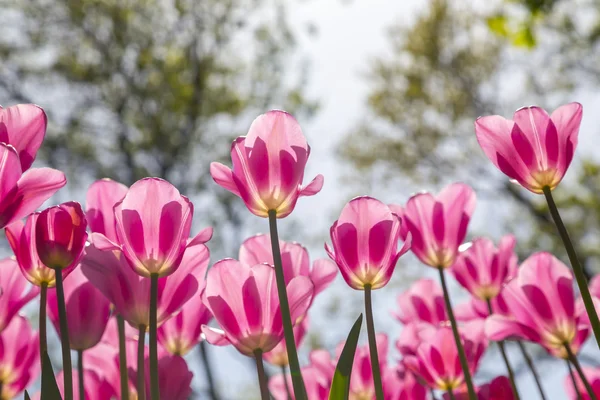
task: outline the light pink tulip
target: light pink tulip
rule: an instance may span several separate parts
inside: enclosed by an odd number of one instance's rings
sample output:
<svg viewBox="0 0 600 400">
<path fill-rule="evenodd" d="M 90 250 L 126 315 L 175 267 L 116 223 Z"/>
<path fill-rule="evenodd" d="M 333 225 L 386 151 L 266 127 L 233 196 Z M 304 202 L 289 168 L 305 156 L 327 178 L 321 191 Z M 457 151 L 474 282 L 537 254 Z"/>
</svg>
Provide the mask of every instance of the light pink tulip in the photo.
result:
<svg viewBox="0 0 600 400">
<path fill-rule="evenodd" d="M 436 268 L 448 268 L 454 263 L 458 254 L 458 249 L 465 238 L 469 221 L 476 205 L 476 197 L 474 192 L 467 184 L 455 183 L 445 187 L 437 196 L 427 193 L 416 194 L 409 199 L 404 210 L 399 206 L 391 206 L 392 210 L 402 217 L 402 237 L 406 237 L 410 233 L 412 237 L 412 251 L 424 264 Z"/>
<path fill-rule="evenodd" d="M 254 214 L 261 217 L 267 217 L 270 210 L 274 210 L 278 218 L 284 218 L 292 212 L 300 196 L 313 196 L 321 190 L 323 183 L 323 176 L 319 174 L 306 186 L 302 186 L 306 163 L 310 153 L 310 149 L 298 123 L 290 114 L 282 111 L 270 111 L 255 118 L 246 137 L 238 137 L 232 144 L 231 153 L 233 170 L 218 162 L 211 163 L 210 172 L 215 182 L 232 193 L 242 198 L 248 209 Z"/>
<path fill-rule="evenodd" d="M 478 320 L 482 321 L 489 317 L 490 313 L 486 302 L 475 298 L 470 298 L 467 302 L 457 305 L 454 309 L 455 316 L 457 320 L 466 322 Z M 492 299 L 490 301 L 492 307 L 493 313 L 508 316 L 512 316 L 504 298 L 503 292 L 500 292 L 500 294 Z"/>
<path fill-rule="evenodd" d="M 109 179 L 102 179 L 95 182 L 89 187 L 86 197 L 86 216 L 88 223 L 89 229 L 93 232 L 102 234 L 110 240 L 114 242 L 119 242 L 115 230 L 115 223 L 114 206 L 123 200 L 128 190 L 127 186 Z"/>
<path fill-rule="evenodd" d="M 86 253 L 81 263 L 83 272 L 92 284 L 109 299 L 114 306 L 116 312 L 120 315 L 134 328 L 138 328 L 142 325 L 147 327 L 149 323 L 149 310 L 150 280 L 139 275 L 130 268 L 125 257 L 118 251 L 99 250 L 94 243 L 95 234 L 92 234 L 92 244 L 86 248 Z M 196 245 L 186 249 L 179 268 L 173 274 L 158 279 L 158 303 L 157 317 L 159 325 L 179 311 L 184 304 L 193 296 L 198 295 L 199 283 L 205 278 L 201 274 L 205 271 L 209 256 L 208 249 L 203 245 Z"/>
<path fill-rule="evenodd" d="M 289 362 L 285 340 L 281 340 L 272 350 L 264 354 L 263 355 L 264 360 L 275 366 L 283 367 L 289 365 Z M 298 349 L 303 340 L 308 329 L 308 318 L 304 318 L 294 326 L 293 330 L 296 347 Z"/>
<path fill-rule="evenodd" d="M 564 344 L 568 344 L 575 354 L 589 334 L 589 327 L 584 324 L 575 304 L 572 273 L 565 265 L 549 253 L 540 252 L 531 256 L 523 262 L 518 271 L 518 276 L 506 285 L 502 293 L 511 316 L 499 315 L 493 315 L 486 321 L 486 333 L 491 340 L 503 340 L 507 338 L 518 338 L 531 341 L 539 344 L 556 357 L 567 358 L 567 353 Z"/>
<path fill-rule="evenodd" d="M 309 278 L 312 282 L 314 286 L 314 293 L 313 298 L 327 288 L 333 281 L 337 274 L 337 269 L 336 264 L 326 259 L 318 259 L 314 261 L 311 268 L 309 256 L 307 249 L 298 243 L 294 242 L 286 242 L 279 240 L 284 276 L 286 284 L 290 282 L 295 276 L 304 276 Z M 267 263 L 273 266 L 273 260 L 270 236 L 266 234 L 260 234 L 252 237 L 244 241 L 240 248 L 239 255 L 239 261 L 244 264 L 251 266 L 262 263 Z"/>
<path fill-rule="evenodd" d="M 517 257 L 514 251 L 516 241 L 513 235 L 507 235 L 500 240 L 497 250 L 491 240 L 486 238 L 478 238 L 473 241 L 470 247 L 460 253 L 456 261 L 450 270 L 453 274 L 458 282 L 474 296 L 481 300 L 485 301 L 496 297 L 500 292 L 504 284 L 515 276 L 517 268 Z"/>
<path fill-rule="evenodd" d="M 96 345 L 102 337 L 110 316 L 110 302 L 85 276 L 80 268 L 76 268 L 64 282 L 64 291 L 70 346 L 72 350 L 86 350 Z M 48 292 L 48 315 L 59 335 L 61 334 L 60 329 L 57 294 L 55 290 Z"/>
<path fill-rule="evenodd" d="M 40 289 L 30 285 L 19 270 L 18 263 L 12 258 L 0 260 L 0 333 L 5 329 L 20 309 L 38 295 Z"/>
<path fill-rule="evenodd" d="M 429 399 L 428 391 L 424 386 L 419 383 L 413 373 L 407 370 L 403 367 L 392 367 L 388 366 L 382 373 L 384 399 L 389 400 L 424 400 Z M 371 400 L 373 396 L 364 398 Z"/>
<path fill-rule="evenodd" d="M 29 104 L 21 104 L 5 108 L 0 107 L 0 142 L 13 146 L 17 150 L 22 172 L 30 168 L 43 141 L 46 132 L 47 122 L 47 118 L 43 109 L 37 105 Z"/>
<path fill-rule="evenodd" d="M 29 215 L 25 224 L 21 221 L 16 221 L 6 228 L 6 235 L 9 243 L 16 257 L 20 270 L 28 281 L 37 286 L 41 286 L 45 284 L 50 288 L 54 287 L 56 283 L 54 270 L 48 267 L 41 261 L 37 250 L 36 229 L 39 213 Z M 68 268 L 61 270 L 63 279 L 75 268 L 76 264 L 73 264 Z"/>
<path fill-rule="evenodd" d="M 33 168 L 23 172 L 17 151 L 14 147 L 0 142 L 0 229 L 5 227 L 25 217 L 35 211 L 45 201 L 66 184 L 66 178 L 63 172 L 49 168 Z"/>
<path fill-rule="evenodd" d="M 554 189 L 560 182 L 564 176 L 572 160 L 578 140 L 578 134 L 582 116 L 582 106 L 578 103 L 569 103 L 558 108 L 550 115 L 544 110 L 538 107 L 524 107 L 516 111 L 511 121 L 498 115 L 477 118 L 475 128 L 477 139 L 486 156 L 506 175 L 534 193 L 542 193 L 545 186 Z"/>
<path fill-rule="evenodd" d="M 0 399 L 12 399 L 24 391 L 29 385 L 35 381 L 40 371 L 38 340 L 38 334 L 33 331 L 27 320 L 21 316 L 16 316 L 11 323 L 0 335 L 0 380 L 2 383 L 2 388 L 0 394 Z"/>
<path fill-rule="evenodd" d="M 447 390 L 460 388 L 464 383 L 464 377 L 452 331 L 450 327 L 440 327 L 436 333 L 420 344 L 416 356 L 405 356 L 404 361 L 405 366 L 415 373 L 418 377 L 432 389 Z M 487 344 L 483 338 L 473 334 L 468 335 L 469 331 L 465 329 L 460 333 L 470 371 L 474 373 L 483 354 Z"/>
<path fill-rule="evenodd" d="M 575 379 L 578 391 L 581 395 L 581 397 L 577 397 L 577 392 L 574 387 L 570 374 L 568 374 L 564 380 L 564 384 L 568 399 L 571 400 L 590 400 L 590 397 L 585 386 L 578 375 L 579 374 L 575 374 Z M 584 374 L 592 388 L 593 392 L 597 397 L 600 396 L 600 368 L 583 367 L 582 369 Z"/>
<path fill-rule="evenodd" d="M 402 323 L 407 324 L 415 322 L 423 322 L 435 325 L 448 321 L 448 319 L 445 307 L 442 289 L 438 283 L 432 279 L 427 278 L 423 278 L 412 284 L 408 290 L 398 295 L 397 300 L 399 311 L 392 314 Z"/>
<path fill-rule="evenodd" d="M 86 400 L 105 400 L 115 398 L 119 393 L 115 391 L 115 388 L 100 375 L 95 371 L 84 367 L 84 395 Z M 79 375 L 76 369 L 72 371 L 73 382 L 73 399 L 79 399 Z M 60 392 L 64 397 L 64 371 L 60 371 L 56 376 L 56 381 Z"/>
<path fill-rule="evenodd" d="M 113 342 L 105 342 L 106 333 L 100 343 L 84 352 L 84 368 L 94 372 L 99 377 L 101 382 L 111 387 L 113 393 L 120 394 L 119 356 L 119 347 L 118 338 Z M 136 354 L 131 354 L 132 359 L 127 361 L 136 366 Z"/>
<path fill-rule="evenodd" d="M 372 289 L 377 289 L 386 285 L 389 281 L 399 258 L 408 251 L 411 245 L 410 237 L 406 237 L 402 246 L 398 251 L 398 245 L 400 236 L 401 222 L 400 218 L 390 210 L 388 206 L 371 197 L 365 196 L 355 198 L 345 205 L 338 220 L 330 227 L 330 233 L 333 249 L 326 243 L 325 248 L 329 256 L 338 266 L 343 277 L 349 286 L 357 290 L 364 290 L 365 285 L 370 285 Z"/>
<path fill-rule="evenodd" d="M 419 345 L 437 332 L 437 326 L 428 323 L 420 322 L 413 322 L 404 326 L 395 344 L 400 354 L 404 356 L 411 355 L 416 355 Z"/>
<path fill-rule="evenodd" d="M 162 277 L 172 274 L 179 266 L 186 249 L 207 242 L 212 237 L 212 228 L 206 228 L 193 238 L 188 240 L 191 227 L 193 212 L 193 205 L 186 197 L 181 195 L 177 189 L 167 181 L 157 178 L 144 178 L 133 184 L 121 202 L 117 203 L 114 208 L 118 243 L 113 242 L 100 233 L 94 233 L 94 241 L 100 250 L 120 250 L 134 271 L 144 277 L 149 277 L 153 274 L 157 274 Z"/>
<path fill-rule="evenodd" d="M 218 262 L 208 271 L 204 303 L 212 313 L 215 319 L 223 330 L 212 328 L 205 325 L 202 328 L 208 342 L 217 345 L 231 344 L 244 355 L 253 356 L 255 351 L 269 352 L 283 339 L 283 330 L 274 268 L 266 264 L 260 264 L 250 267 L 232 259 L 226 259 Z M 313 286 L 309 278 L 299 276 L 292 279 L 287 286 L 287 290 L 292 321 L 297 321 L 299 317 L 305 314 L 310 304 L 313 293 Z"/>
</svg>

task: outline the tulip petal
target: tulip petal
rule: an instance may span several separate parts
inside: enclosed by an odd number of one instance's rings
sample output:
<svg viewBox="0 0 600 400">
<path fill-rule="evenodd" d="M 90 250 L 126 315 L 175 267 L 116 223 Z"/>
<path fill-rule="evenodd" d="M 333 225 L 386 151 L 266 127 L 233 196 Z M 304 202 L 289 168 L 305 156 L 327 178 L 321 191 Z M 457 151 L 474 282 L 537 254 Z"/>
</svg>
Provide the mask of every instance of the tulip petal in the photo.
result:
<svg viewBox="0 0 600 400">
<path fill-rule="evenodd" d="M 307 312 L 313 296 L 314 290 L 314 286 L 310 279 L 306 277 L 299 276 L 292 279 L 287 286 L 287 290 L 290 310 L 291 320 L 295 321 Z"/>
<path fill-rule="evenodd" d="M 231 343 L 224 331 L 210 327 L 206 325 L 202 325 L 202 333 L 208 342 L 213 345 L 219 346 L 223 346 L 231 344 Z"/>
<path fill-rule="evenodd" d="M 324 179 L 323 175 L 319 174 L 310 182 L 310 183 L 300 188 L 299 196 L 312 196 L 316 194 L 321 191 L 322 188 L 324 183 Z"/>
<path fill-rule="evenodd" d="M 106 178 L 94 182 L 89 188 L 86 195 L 86 218 L 91 231 L 103 234 L 112 241 L 117 242 L 115 227 L 114 206 L 123 200 L 128 190 L 127 186 L 115 181 Z"/>
<path fill-rule="evenodd" d="M 228 167 L 218 162 L 212 162 L 210 165 L 210 173 L 214 181 L 223 188 L 240 197 L 241 195 L 235 182 L 233 178 L 233 171 Z"/>
<path fill-rule="evenodd" d="M 20 104 L 6 108 L 0 108 L 0 141 L 11 145 L 17 150 L 22 170 L 25 171 L 30 168 L 43 141 L 46 132 L 47 120 L 46 114 L 42 108 L 36 105 L 30 104 Z"/>
</svg>

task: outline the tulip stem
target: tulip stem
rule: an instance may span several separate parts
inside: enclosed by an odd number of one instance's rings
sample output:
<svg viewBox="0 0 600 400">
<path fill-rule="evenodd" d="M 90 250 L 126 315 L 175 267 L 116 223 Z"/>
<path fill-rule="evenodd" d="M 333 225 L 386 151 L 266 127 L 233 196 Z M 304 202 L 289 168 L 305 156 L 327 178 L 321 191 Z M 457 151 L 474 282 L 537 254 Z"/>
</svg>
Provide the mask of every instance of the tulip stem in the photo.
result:
<svg viewBox="0 0 600 400">
<path fill-rule="evenodd" d="M 152 273 L 150 277 L 151 281 L 150 299 L 149 334 L 149 346 L 150 366 L 151 400 L 160 400 L 159 388 L 158 365 L 157 342 L 157 307 L 158 285 L 158 273 Z"/>
<path fill-rule="evenodd" d="M 125 321 L 121 315 L 116 315 L 118 331 L 119 343 L 119 362 L 120 380 L 121 400 L 129 400 L 128 374 L 127 367 L 126 343 L 125 338 Z"/>
<path fill-rule="evenodd" d="M 140 324 L 139 329 L 138 338 L 137 361 L 137 380 L 136 384 L 137 388 L 138 400 L 145 400 L 145 373 L 144 369 L 145 361 L 145 343 L 146 326 Z"/>
<path fill-rule="evenodd" d="M 84 378 L 84 371 L 83 350 L 77 350 L 78 360 L 78 382 L 79 400 L 85 400 Z"/>
<path fill-rule="evenodd" d="M 443 291 L 446 309 L 449 318 L 459 357 L 462 370 L 463 370 L 465 382 L 467 386 L 469 400 L 477 400 L 476 392 L 475 392 L 468 363 L 462 343 L 453 311 L 445 279 L 444 268 L 438 268 L 441 284 Z"/>
<path fill-rule="evenodd" d="M 280 250 L 277 226 L 277 218 L 275 209 L 268 212 L 270 234 L 277 287 L 284 330 L 284 335 L 293 387 L 294 394 L 296 400 L 307 400 L 307 396 L 300 368 L 295 342 L 293 330 L 293 325 L 291 320 L 289 304 Z"/>
<path fill-rule="evenodd" d="M 364 296 L 366 320 L 371 366 L 373 376 L 376 398 L 378 400 L 384 400 L 381 376 L 378 357 L 376 337 L 372 309 L 372 298 L 371 293 L 372 291 L 370 283 L 369 284 L 364 285 Z"/>
<path fill-rule="evenodd" d="M 269 400 L 269 393 L 267 380 L 264 367 L 262 355 L 262 350 L 256 349 L 254 352 L 254 357 L 256 362 L 256 366 L 261 395 L 261 400 Z"/>
<path fill-rule="evenodd" d="M 550 187 L 544 186 L 543 190 L 549 209 L 566 250 L 575 275 L 580 292 L 582 298 L 592 327 L 597 344 L 600 348 L 600 321 L 587 285 L 587 280 L 567 230 L 563 222 L 553 198 Z"/>
<path fill-rule="evenodd" d="M 588 393 L 590 400 L 598 400 L 595 394 L 593 389 L 584 373 L 578 360 L 576 356 L 573 352 L 569 344 L 565 342 L 564 346 L 567 352 L 569 360 L 572 363 L 576 370 Z"/>
<path fill-rule="evenodd" d="M 506 350 L 504 341 L 498 341 L 498 346 L 503 359 L 506 366 L 513 393 L 516 400 L 520 400 L 520 398 L 516 384 L 515 379 L 514 372 L 510 364 Z M 489 313 L 490 316 L 494 314 L 493 308 L 490 299 L 486 299 L 486 301 Z"/>
<path fill-rule="evenodd" d="M 539 393 L 542 400 L 546 400 L 546 398 L 540 378 L 538 373 L 534 365 L 533 361 L 529 355 L 524 345 L 521 341 L 516 341 L 519 347 L 525 361 L 533 376 L 535 381 L 538 388 Z"/>
<path fill-rule="evenodd" d="M 40 361 L 43 365 L 43 354 L 47 352 L 47 341 L 46 328 L 47 320 L 46 316 L 47 304 L 47 299 L 48 283 L 43 281 L 41 285 L 40 296 L 39 321 L 39 333 Z M 42 374 L 45 368 L 42 368 Z"/>
<path fill-rule="evenodd" d="M 70 345 L 68 328 L 64 292 L 62 270 L 56 267 L 55 272 L 56 290 L 58 306 L 60 332 L 62 352 L 62 356 L 64 375 L 64 400 L 73 400 L 72 366 L 70 350 Z"/>
<path fill-rule="evenodd" d="M 203 364 L 207 382 L 208 386 L 209 393 L 212 400 L 219 400 L 219 395 L 218 395 L 212 372 L 210 363 L 208 357 L 206 342 L 204 340 L 200 342 L 199 347 L 201 359 Z"/>
<path fill-rule="evenodd" d="M 582 400 L 582 397 L 579 388 L 577 384 L 577 381 L 572 368 L 571 364 L 569 360 L 565 360 L 568 368 L 571 379 L 575 393 L 576 393 L 576 399 L 578 400 Z"/>
<path fill-rule="evenodd" d="M 286 374 L 287 374 L 285 365 L 281 365 L 281 370 L 283 378 L 284 386 L 286 391 L 287 399 L 290 400 L 292 399 L 290 388 L 287 379 Z"/>
</svg>

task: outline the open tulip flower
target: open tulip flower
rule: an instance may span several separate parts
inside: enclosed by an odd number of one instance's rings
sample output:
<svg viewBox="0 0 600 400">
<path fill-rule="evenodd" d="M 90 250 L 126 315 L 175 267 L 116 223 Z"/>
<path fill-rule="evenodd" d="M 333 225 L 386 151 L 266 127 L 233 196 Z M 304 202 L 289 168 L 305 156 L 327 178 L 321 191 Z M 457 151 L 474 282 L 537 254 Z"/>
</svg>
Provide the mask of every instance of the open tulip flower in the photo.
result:
<svg viewBox="0 0 600 400">
<path fill-rule="evenodd" d="M 573 386 L 573 380 L 570 375 L 567 375 L 564 380 L 564 384 L 568 400 L 591 400 L 590 396 L 587 392 L 586 387 L 578 376 L 574 377 L 577 387 Z M 583 367 L 583 371 L 587 379 L 591 386 L 596 397 L 600 396 L 600 369 L 598 368 Z"/>
<path fill-rule="evenodd" d="M 21 308 L 28 303 L 39 294 L 39 288 L 30 285 L 19 270 L 18 263 L 12 258 L 8 258 L 0 261 L 0 288 L 1 292 L 0 299 L 0 333 L 5 329 Z"/>
<path fill-rule="evenodd" d="M 21 104 L 5 108 L 0 107 L 0 142 L 14 147 L 17 152 L 21 166 L 21 170 L 24 172 L 30 168 L 42 143 L 45 136 L 47 125 L 47 116 L 42 108 L 33 104 Z"/>
<path fill-rule="evenodd" d="M 33 331 L 27 319 L 21 316 L 16 316 L 8 326 L 0 335 L 0 382 L 1 386 L 0 399 L 5 400 L 9 400 L 14 398 L 25 390 L 37 377 L 40 371 L 39 354 L 39 350 L 37 344 L 37 333 Z"/>
<path fill-rule="evenodd" d="M 514 251 L 516 241 L 513 235 L 508 235 L 501 238 L 497 249 L 489 238 L 478 238 L 472 241 L 469 247 L 460 253 L 456 261 L 450 270 L 458 282 L 474 296 L 479 299 L 485 301 L 495 298 L 500 292 L 505 282 L 513 278 L 516 273 L 517 265 L 517 257 Z"/>
<path fill-rule="evenodd" d="M 502 376 L 498 376 L 491 381 L 477 388 L 477 400 L 515 400 L 511 385 L 509 378 Z M 468 400 L 468 394 L 463 390 L 453 394 L 454 396 L 454 400 Z M 444 400 L 453 400 L 446 392 L 443 397 Z"/>
<path fill-rule="evenodd" d="M 394 367 L 388 366 L 383 372 L 383 379 L 384 399 L 389 400 L 428 400 L 429 398 L 427 388 L 419 383 L 413 373 L 407 370 L 401 365 L 400 366 Z M 361 400 L 362 398 L 356 399 Z"/>
<path fill-rule="evenodd" d="M 409 324 L 415 322 L 424 322 L 430 324 L 437 325 L 441 323 L 447 323 L 448 319 L 444 303 L 443 294 L 442 289 L 436 281 L 428 278 L 424 278 L 419 280 L 412 284 L 408 290 L 398 295 L 397 300 L 399 311 L 392 313 L 402 324 Z"/>
<path fill-rule="evenodd" d="M 74 389 L 73 393 L 74 399 L 84 398 L 86 400 L 103 400 L 117 398 L 117 393 L 114 386 L 107 381 L 97 371 L 88 368 L 84 368 L 84 380 L 85 384 L 84 389 L 84 397 L 80 397 L 78 380 L 79 378 L 77 371 L 73 370 L 72 374 L 74 378 Z M 63 371 L 57 374 L 56 379 L 60 393 L 64 396 Z"/>
<path fill-rule="evenodd" d="M 268 352 L 263 355 L 264 360 L 275 366 L 284 367 L 288 366 L 289 362 L 285 340 L 281 340 L 272 350 Z M 308 318 L 306 317 L 301 319 L 301 321 L 296 324 L 293 329 L 295 342 L 297 348 L 300 346 L 307 332 L 308 328 Z"/>
<path fill-rule="evenodd" d="M 308 399 L 327 399 L 329 396 L 330 389 L 335 370 L 335 363 L 328 352 L 324 350 L 313 350 L 309 355 L 310 364 L 301 369 L 302 374 L 306 387 Z M 292 387 L 292 381 L 290 374 L 279 374 L 271 377 L 269 381 L 269 390 L 276 400 L 289 400 L 290 396 L 292 400 L 296 399 L 292 390 L 290 389 L 288 398 L 288 388 Z"/>
<path fill-rule="evenodd" d="M 545 252 L 539 252 L 526 259 L 518 270 L 518 276 L 506 285 L 503 291 L 503 297 L 512 316 L 496 315 L 491 316 L 486 322 L 486 333 L 491 340 L 502 340 L 508 338 L 518 338 L 538 343 L 554 356 L 562 358 L 568 358 L 567 345 L 575 355 L 589 334 L 589 327 L 582 323 L 582 317 L 575 305 L 572 273 L 566 266 L 552 255 Z"/>
<path fill-rule="evenodd" d="M 423 322 L 411 322 L 403 327 L 396 341 L 395 346 L 402 356 L 412 355 L 416 355 L 419 345 L 437 332 L 437 327 L 440 325 L 434 325 Z"/>
<path fill-rule="evenodd" d="M 236 138 L 231 147 L 233 170 L 218 162 L 211 163 L 210 172 L 215 182 L 227 190 L 241 198 L 252 213 L 260 217 L 268 217 L 269 211 L 274 212 L 278 218 L 284 218 L 292 212 L 300 196 L 313 196 L 321 190 L 323 183 L 323 175 L 318 175 L 306 186 L 302 185 L 307 161 L 310 153 L 310 149 L 299 125 L 293 116 L 283 111 L 273 110 L 261 115 L 254 120 L 246 136 Z"/>
<path fill-rule="evenodd" d="M 128 187 L 118 182 L 106 178 L 94 182 L 89 188 L 86 195 L 86 217 L 90 231 L 95 233 L 99 233 L 103 235 L 112 242 L 118 242 L 115 226 L 115 220 L 114 207 L 117 203 L 121 202 L 127 193 Z"/>
</svg>

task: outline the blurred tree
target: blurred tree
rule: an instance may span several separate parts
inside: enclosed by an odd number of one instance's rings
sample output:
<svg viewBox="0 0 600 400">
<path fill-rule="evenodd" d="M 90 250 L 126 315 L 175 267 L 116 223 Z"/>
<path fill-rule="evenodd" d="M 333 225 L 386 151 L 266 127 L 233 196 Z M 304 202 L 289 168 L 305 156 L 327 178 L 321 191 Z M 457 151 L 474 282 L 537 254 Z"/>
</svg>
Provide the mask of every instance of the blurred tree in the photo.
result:
<svg viewBox="0 0 600 400">
<path fill-rule="evenodd" d="M 376 172 L 364 176 L 377 177 L 388 186 L 416 188 L 428 181 L 436 185 L 455 179 L 466 181 L 475 187 L 480 197 L 494 199 L 496 218 L 490 223 L 506 225 L 504 231 L 514 231 L 519 238 L 522 256 L 539 249 L 549 250 L 564 257 L 564 249 L 546 208 L 544 200 L 511 183 L 491 165 L 479 148 L 474 135 L 473 121 L 480 115 L 495 114 L 510 116 L 513 110 L 530 102 L 552 109 L 564 102 L 571 101 L 573 92 L 579 88 L 589 89 L 600 85 L 600 66 L 595 55 L 600 44 L 600 0 L 559 1 L 508 0 L 478 8 L 468 1 L 430 0 L 426 9 L 411 26 L 395 26 L 390 31 L 390 53 L 373 60 L 368 77 L 371 88 L 368 103 L 370 112 L 367 118 L 341 142 L 341 156 L 361 170 Z M 586 151 L 579 148 L 579 156 L 566 180 L 554 194 L 589 276 L 598 269 L 600 258 L 600 203 L 598 199 L 600 184 L 598 160 L 580 155 Z M 512 15 L 536 17 L 526 27 L 531 33 L 532 42 L 527 43 L 516 41 L 514 35 L 501 31 L 492 19 L 502 16 L 510 26 Z"/>
</svg>

